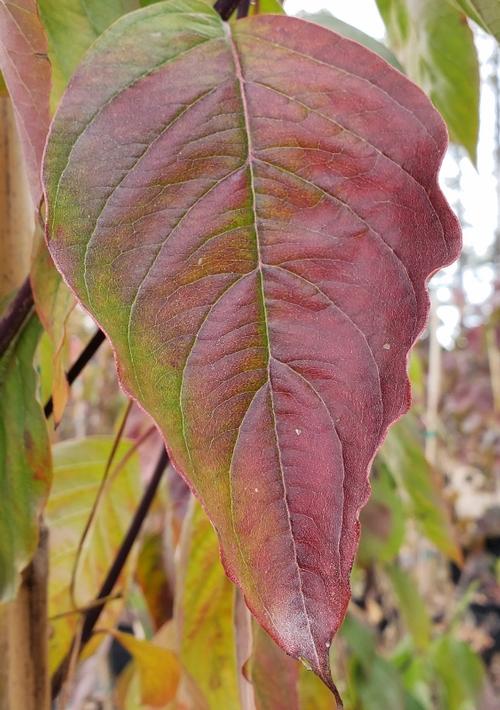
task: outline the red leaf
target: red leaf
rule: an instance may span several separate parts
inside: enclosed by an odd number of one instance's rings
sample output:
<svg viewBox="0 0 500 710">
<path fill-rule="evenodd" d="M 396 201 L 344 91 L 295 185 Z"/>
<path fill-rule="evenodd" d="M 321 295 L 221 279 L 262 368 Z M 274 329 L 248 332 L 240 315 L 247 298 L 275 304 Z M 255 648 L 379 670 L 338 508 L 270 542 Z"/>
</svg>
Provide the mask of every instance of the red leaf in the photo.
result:
<svg viewBox="0 0 500 710">
<path fill-rule="evenodd" d="M 34 204 L 38 207 L 42 192 L 40 177 L 40 172 L 43 151 L 50 121 L 49 108 L 51 73 L 47 53 L 47 42 L 37 10 L 36 0 L 0 0 L 0 66 L 13 103 L 28 170 L 29 181 Z"/>
<path fill-rule="evenodd" d="M 332 687 L 328 658 L 329 645 L 344 616 L 350 595 L 349 575 L 359 538 L 358 514 L 369 494 L 367 471 L 387 429 L 408 407 L 407 353 L 425 323 L 429 304 L 425 283 L 431 273 L 458 256 L 460 230 L 437 185 L 436 176 L 447 141 L 444 123 L 420 90 L 370 51 L 323 28 L 294 18 L 263 16 L 240 21 L 229 29 L 202 0 L 173 0 L 124 17 L 94 45 L 68 90 L 53 126 L 45 164 L 49 248 L 66 280 L 112 339 L 124 388 L 141 402 L 162 429 L 174 462 L 199 496 L 218 532 L 227 574 L 243 588 L 248 607 L 286 652 L 303 659 Z"/>
</svg>

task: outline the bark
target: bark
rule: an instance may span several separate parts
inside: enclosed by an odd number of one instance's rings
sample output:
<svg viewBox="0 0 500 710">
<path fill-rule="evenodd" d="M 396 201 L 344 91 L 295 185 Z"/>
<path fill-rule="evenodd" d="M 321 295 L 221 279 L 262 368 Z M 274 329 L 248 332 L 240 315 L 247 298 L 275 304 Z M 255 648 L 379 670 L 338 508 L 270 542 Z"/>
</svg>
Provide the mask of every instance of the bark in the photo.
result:
<svg viewBox="0 0 500 710">
<path fill-rule="evenodd" d="M 47 610 L 48 546 L 48 530 L 42 527 L 38 549 L 33 560 L 23 574 L 22 583 L 17 597 L 15 601 L 0 608 L 0 657 L 2 661 L 0 665 L 0 710 L 50 710 L 50 698 L 48 676 L 48 635 Z"/>
</svg>

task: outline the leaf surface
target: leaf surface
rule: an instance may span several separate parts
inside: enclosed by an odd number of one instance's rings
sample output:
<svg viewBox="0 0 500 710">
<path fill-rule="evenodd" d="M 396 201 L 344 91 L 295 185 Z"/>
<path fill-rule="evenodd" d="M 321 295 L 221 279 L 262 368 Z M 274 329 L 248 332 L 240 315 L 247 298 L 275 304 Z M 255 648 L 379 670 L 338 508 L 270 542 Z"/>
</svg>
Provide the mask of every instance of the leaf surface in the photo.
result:
<svg viewBox="0 0 500 710">
<path fill-rule="evenodd" d="M 43 27 L 38 16 L 36 0 L 0 0 L 0 69 L 13 102 L 27 166 L 31 192 L 34 203 L 38 207 L 42 192 L 40 177 L 40 171 L 43 151 L 50 121 L 49 102 L 51 79 L 50 66 L 47 55 L 47 42 Z"/>
<path fill-rule="evenodd" d="M 432 0 L 376 0 L 386 26 L 390 44 L 411 79 L 423 88 L 446 120 L 452 140 L 465 147 L 474 162 L 476 157 L 479 126 L 479 64 L 472 32 L 464 15 L 448 2 Z"/>
<path fill-rule="evenodd" d="M 353 26 L 342 21 L 326 10 L 312 13 L 301 11 L 297 16 L 308 21 L 315 22 L 361 44 L 380 55 L 381 57 L 401 71 L 405 71 L 396 57 L 390 49 L 380 42 Z"/>
<path fill-rule="evenodd" d="M 32 558 L 38 542 L 38 517 L 48 494 L 52 469 L 47 429 L 41 408 L 36 398 L 37 383 L 33 366 L 33 358 L 41 330 L 39 320 L 33 316 L 23 329 L 18 337 L 0 360 L 0 603 L 14 598 L 19 581 L 19 574 Z"/>
<path fill-rule="evenodd" d="M 458 255 L 459 228 L 437 185 L 436 176 L 447 141 L 444 124 L 421 91 L 372 52 L 321 27 L 294 18 L 258 16 L 227 25 L 200 0 L 172 0 L 131 13 L 114 24 L 92 47 L 68 89 L 53 125 L 45 166 L 49 249 L 68 283 L 111 338 L 124 388 L 144 406 L 162 430 L 175 465 L 197 492 L 219 535 L 226 572 L 243 588 L 249 609 L 285 651 L 304 660 L 332 687 L 327 649 L 344 616 L 350 595 L 349 576 L 359 536 L 358 513 L 369 495 L 368 469 L 390 423 L 407 411 L 410 392 L 406 371 L 407 353 L 425 323 L 429 304 L 424 282 L 432 272 Z"/>
</svg>

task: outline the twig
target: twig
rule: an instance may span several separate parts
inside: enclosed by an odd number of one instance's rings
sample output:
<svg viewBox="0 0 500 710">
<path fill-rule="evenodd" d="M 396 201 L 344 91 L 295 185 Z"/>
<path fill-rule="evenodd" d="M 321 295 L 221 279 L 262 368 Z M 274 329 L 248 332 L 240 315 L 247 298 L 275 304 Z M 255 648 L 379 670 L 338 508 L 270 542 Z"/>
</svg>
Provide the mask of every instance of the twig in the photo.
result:
<svg viewBox="0 0 500 710">
<path fill-rule="evenodd" d="M 71 659 L 75 651 L 75 645 L 78 645 L 78 652 L 90 639 L 96 624 L 106 603 L 106 599 L 109 598 L 126 562 L 152 504 L 165 470 L 169 461 L 168 453 L 163 449 L 151 478 L 136 511 L 126 534 L 96 598 L 96 602 L 102 601 L 88 609 L 83 616 L 83 623 L 80 638 L 74 639 L 70 650 L 55 672 L 52 681 L 52 699 L 57 698 L 70 668 Z"/>
<path fill-rule="evenodd" d="M 238 6 L 237 17 L 239 18 L 243 18 L 248 16 L 250 8 L 250 0 L 241 0 Z"/>
<path fill-rule="evenodd" d="M 105 337 L 104 333 L 98 329 L 94 335 L 75 362 L 68 371 L 66 376 L 69 385 L 71 385 L 78 377 L 104 341 Z M 44 413 L 46 418 L 49 418 L 53 412 L 53 399 L 51 396 L 44 406 Z"/>
<path fill-rule="evenodd" d="M 0 320 L 0 357 L 3 356 L 15 338 L 24 322 L 30 313 L 34 304 L 31 284 L 28 277 L 22 284 L 13 300 L 8 308 L 7 314 Z"/>
<path fill-rule="evenodd" d="M 227 21 L 239 5 L 240 0 L 217 0 L 214 6 L 215 11 L 216 10 L 223 20 Z"/>
</svg>

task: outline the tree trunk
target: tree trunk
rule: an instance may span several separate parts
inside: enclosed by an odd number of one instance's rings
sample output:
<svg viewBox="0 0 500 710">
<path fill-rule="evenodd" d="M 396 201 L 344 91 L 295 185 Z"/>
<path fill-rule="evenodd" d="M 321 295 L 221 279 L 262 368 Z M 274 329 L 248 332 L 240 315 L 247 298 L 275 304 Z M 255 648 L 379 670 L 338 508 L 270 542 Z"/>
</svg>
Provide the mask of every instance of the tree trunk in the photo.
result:
<svg viewBox="0 0 500 710">
<path fill-rule="evenodd" d="M 48 656 L 47 609 L 48 547 L 48 531 L 42 527 L 38 549 L 33 560 L 23 574 L 22 583 L 15 601 L 0 608 L 0 656 L 2 660 L 0 667 L 0 710 L 49 710 L 50 702 L 47 660 Z"/>
</svg>

